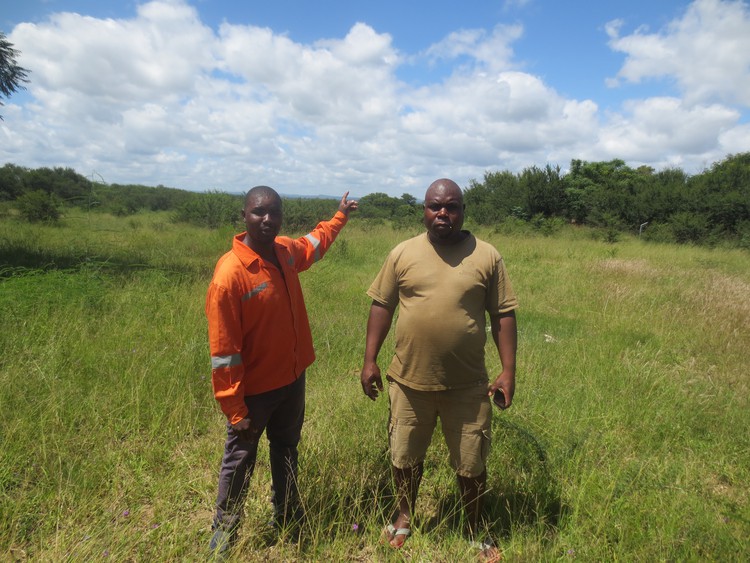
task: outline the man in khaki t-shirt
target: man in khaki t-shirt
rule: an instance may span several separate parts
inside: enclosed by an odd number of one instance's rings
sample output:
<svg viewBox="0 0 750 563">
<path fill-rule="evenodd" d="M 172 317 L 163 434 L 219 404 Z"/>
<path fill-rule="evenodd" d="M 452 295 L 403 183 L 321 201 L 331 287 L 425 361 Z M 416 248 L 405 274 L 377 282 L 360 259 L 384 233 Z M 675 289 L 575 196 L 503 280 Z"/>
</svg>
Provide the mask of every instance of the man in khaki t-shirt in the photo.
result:
<svg viewBox="0 0 750 563">
<path fill-rule="evenodd" d="M 367 293 L 373 300 L 367 327 L 366 351 L 361 380 L 364 393 L 373 400 L 383 388 L 377 357 L 398 306 L 395 353 L 387 371 L 390 408 L 389 437 L 394 478 L 398 491 L 399 513 L 394 523 L 386 528 L 384 536 L 393 548 L 400 548 L 411 533 L 411 516 L 422 474 L 422 465 L 436 422 L 439 417 L 464 501 L 471 535 L 478 534 L 481 515 L 481 499 L 486 483 L 486 461 L 490 443 L 491 408 L 488 396 L 498 391 L 498 403 L 504 408 L 511 405 L 515 384 L 516 325 L 514 310 L 519 306 L 501 257 L 495 248 L 462 230 L 464 206 L 461 189 L 452 180 L 440 179 L 428 188 L 425 198 L 424 221 L 428 232 L 401 243 L 394 248 Z M 502 367 L 502 373 L 490 384 L 484 362 L 486 335 L 486 313 L 490 319 L 490 331 L 499 351 Z M 482 560 L 493 561 L 501 556 L 492 542 L 478 543 Z"/>
</svg>

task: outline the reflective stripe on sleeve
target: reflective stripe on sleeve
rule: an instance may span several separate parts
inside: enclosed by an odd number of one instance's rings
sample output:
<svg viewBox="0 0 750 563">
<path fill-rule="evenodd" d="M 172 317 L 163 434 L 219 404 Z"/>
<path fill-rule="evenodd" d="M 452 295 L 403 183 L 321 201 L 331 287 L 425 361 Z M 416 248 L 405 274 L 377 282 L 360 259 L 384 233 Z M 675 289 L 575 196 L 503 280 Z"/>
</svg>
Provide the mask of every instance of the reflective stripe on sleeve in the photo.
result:
<svg viewBox="0 0 750 563">
<path fill-rule="evenodd" d="M 315 262 L 319 261 L 321 257 L 319 249 L 320 240 L 316 238 L 310 233 L 304 236 L 312 245 L 314 249 L 314 260 Z"/>
<path fill-rule="evenodd" d="M 227 356 L 211 356 L 211 365 L 212 369 L 231 367 L 242 364 L 241 354 L 234 354 Z"/>
</svg>

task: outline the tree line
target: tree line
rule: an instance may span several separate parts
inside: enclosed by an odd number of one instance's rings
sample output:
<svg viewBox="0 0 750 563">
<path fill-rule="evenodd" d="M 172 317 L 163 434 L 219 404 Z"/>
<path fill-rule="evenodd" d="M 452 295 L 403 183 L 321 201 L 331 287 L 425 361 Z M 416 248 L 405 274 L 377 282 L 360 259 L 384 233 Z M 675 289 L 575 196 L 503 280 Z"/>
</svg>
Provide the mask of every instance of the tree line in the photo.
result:
<svg viewBox="0 0 750 563">
<path fill-rule="evenodd" d="M 543 230 L 552 230 L 565 223 L 598 227 L 614 240 L 620 232 L 638 233 L 648 240 L 669 242 L 710 244 L 725 240 L 750 249 L 750 152 L 730 156 L 695 175 L 689 175 L 676 167 L 657 171 L 650 167 L 629 168 L 622 160 L 598 162 L 572 160 L 569 172 L 563 173 L 558 166 L 530 167 L 518 173 L 506 171 L 486 172 L 482 181 L 472 180 L 464 192 L 467 220 L 480 225 L 527 224 Z M 85 177 L 68 167 L 30 169 L 7 163 L 0 170 L 0 202 L 9 202 L 26 219 L 32 221 L 56 221 L 71 207 L 123 216 L 143 211 L 172 211 L 174 220 L 214 228 L 230 224 L 241 226 L 239 211 L 242 205 L 242 194 L 231 194 L 216 190 L 196 192 L 162 186 L 106 184 L 100 179 Z M 422 208 L 415 197 L 407 193 L 397 198 L 376 191 L 361 197 L 358 218 L 373 221 L 390 221 L 396 227 L 418 224 Z M 338 203 L 334 198 L 284 198 L 285 226 L 289 231 L 309 229 L 321 218 L 333 214 Z"/>
<path fill-rule="evenodd" d="M 627 231 L 640 234 L 651 240 L 685 243 L 710 243 L 722 240 L 730 240 L 750 249 L 750 153 L 733 154 L 692 177 L 676 167 L 658 171 L 646 166 L 631 168 L 621 160 L 600 162 L 572 161 L 569 172 L 563 174 L 559 167 L 530 167 L 516 174 L 505 171 L 485 173 L 483 182 L 473 181 L 465 191 L 466 214 L 480 224 L 494 224 L 513 219 L 543 224 L 555 220 L 604 228 L 612 232 Z"/>
</svg>

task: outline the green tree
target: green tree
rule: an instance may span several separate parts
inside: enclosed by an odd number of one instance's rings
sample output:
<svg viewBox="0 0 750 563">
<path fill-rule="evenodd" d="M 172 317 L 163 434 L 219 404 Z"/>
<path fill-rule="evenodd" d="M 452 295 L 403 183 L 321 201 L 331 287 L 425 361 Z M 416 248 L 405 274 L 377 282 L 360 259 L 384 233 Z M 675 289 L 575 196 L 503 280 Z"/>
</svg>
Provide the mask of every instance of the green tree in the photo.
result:
<svg viewBox="0 0 750 563">
<path fill-rule="evenodd" d="M 526 169 L 521 173 L 519 180 L 520 191 L 526 195 L 526 211 L 530 216 L 541 214 L 545 217 L 550 217 L 562 214 L 565 203 L 565 192 L 559 166 L 553 168 L 549 164 L 543 169 L 534 166 Z"/>
<path fill-rule="evenodd" d="M 698 176 L 691 179 L 695 187 L 692 211 L 705 215 L 710 227 L 729 233 L 737 233 L 738 226 L 745 221 L 750 220 L 750 153 L 742 153 L 735 155 L 731 155 L 722 161 L 715 163 L 709 170 Z"/>
<path fill-rule="evenodd" d="M 468 218 L 473 220 L 480 224 L 491 224 L 498 223 L 511 214 L 515 208 L 522 208 L 525 214 L 526 205 L 525 196 L 521 189 L 518 176 L 508 171 L 488 172 L 484 174 L 484 181 L 480 183 L 472 180 L 469 187 L 464 192 L 464 200 L 466 204 L 466 214 Z"/>
<path fill-rule="evenodd" d="M 404 203 L 402 199 L 392 197 L 380 192 L 375 192 L 359 198 L 359 215 L 363 218 L 371 218 L 390 219 L 394 214 L 397 208 Z"/>
<path fill-rule="evenodd" d="M 338 200 L 331 198 L 282 198 L 283 220 L 283 230 L 288 233 L 297 232 L 308 232 L 313 229 L 318 222 L 324 219 L 331 217 L 336 211 L 338 207 Z"/>
<path fill-rule="evenodd" d="M 24 185 L 23 180 L 27 172 L 27 169 L 8 163 L 3 166 L 0 170 L 0 200 L 14 200 L 23 193 Z"/>
<path fill-rule="evenodd" d="M 652 176 L 652 180 L 640 195 L 642 207 L 646 210 L 642 221 L 659 222 L 665 222 L 673 213 L 686 210 L 686 200 L 685 195 L 687 190 L 688 176 L 685 172 L 677 168 L 668 168 L 658 172 Z"/>
<path fill-rule="evenodd" d="M 577 159 L 571 160 L 571 168 L 569 173 L 565 176 L 564 181 L 565 196 L 567 203 L 567 217 L 572 221 L 581 224 L 585 223 L 594 208 L 598 193 L 600 189 L 598 184 L 586 174 L 585 169 L 588 163 Z"/>
<path fill-rule="evenodd" d="M 16 58 L 19 53 L 7 39 L 4 33 L 0 31 L 0 97 L 4 97 L 9 98 L 11 94 L 20 89 L 26 89 L 22 84 L 28 82 L 28 71 L 17 64 Z M 0 101 L 0 108 L 4 104 Z M 0 115 L 0 120 L 2 120 L 2 115 Z"/>
<path fill-rule="evenodd" d="M 625 225 L 636 226 L 645 219 L 643 210 L 637 207 L 637 194 L 641 185 L 646 185 L 646 170 L 636 171 L 629 167 L 620 158 L 609 161 L 601 162 L 588 162 L 577 160 L 571 161 L 571 170 L 565 178 L 565 193 L 567 201 L 567 213 L 570 219 L 580 223 L 584 222 L 606 227 L 610 226 L 613 218 Z"/>
<path fill-rule="evenodd" d="M 403 193 L 400 199 L 402 200 L 404 204 L 409 206 L 414 207 L 417 205 L 417 201 L 415 196 L 412 195 L 407 193 Z"/>
</svg>

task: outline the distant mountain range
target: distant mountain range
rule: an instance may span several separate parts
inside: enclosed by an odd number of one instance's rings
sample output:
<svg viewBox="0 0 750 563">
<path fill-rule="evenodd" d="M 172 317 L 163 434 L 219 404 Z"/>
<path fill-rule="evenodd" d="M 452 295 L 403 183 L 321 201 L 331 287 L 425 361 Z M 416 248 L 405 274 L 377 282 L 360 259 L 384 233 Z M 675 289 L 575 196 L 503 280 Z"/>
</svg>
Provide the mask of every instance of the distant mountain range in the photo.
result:
<svg viewBox="0 0 750 563">
<path fill-rule="evenodd" d="M 293 199 L 330 199 L 339 200 L 341 196 L 325 195 L 320 194 L 316 195 L 305 195 L 293 194 L 281 193 L 279 194 L 282 198 Z M 246 192 L 226 192 L 231 195 L 244 196 Z"/>
<path fill-rule="evenodd" d="M 339 200 L 341 196 L 323 195 L 320 194 L 316 195 L 307 195 L 289 194 L 281 193 L 281 198 L 296 199 L 332 199 Z"/>
</svg>

